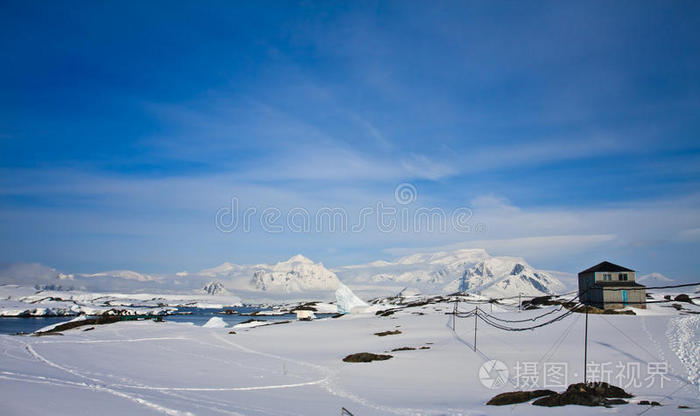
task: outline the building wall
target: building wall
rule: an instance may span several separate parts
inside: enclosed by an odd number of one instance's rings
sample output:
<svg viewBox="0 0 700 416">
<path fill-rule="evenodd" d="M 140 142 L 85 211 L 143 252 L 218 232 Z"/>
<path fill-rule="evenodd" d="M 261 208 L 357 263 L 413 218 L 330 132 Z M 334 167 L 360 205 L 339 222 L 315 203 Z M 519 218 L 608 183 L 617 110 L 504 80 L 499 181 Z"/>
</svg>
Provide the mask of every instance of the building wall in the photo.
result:
<svg viewBox="0 0 700 416">
<path fill-rule="evenodd" d="M 635 281 L 635 273 L 634 271 L 630 271 L 628 272 L 595 272 L 595 280 L 596 282 L 600 282 L 604 281 L 603 279 L 603 275 L 606 274 L 611 274 L 611 281 L 619 281 L 619 275 L 622 274 L 627 274 L 628 277 L 627 280 L 632 282 Z M 594 273 L 589 273 L 592 274 Z"/>
<path fill-rule="evenodd" d="M 604 308 L 604 301 L 603 290 L 600 288 L 595 288 L 590 290 L 589 290 L 586 302 L 581 302 L 583 303 L 592 306 L 600 308 Z"/>
<path fill-rule="evenodd" d="M 623 290 L 627 291 L 628 306 L 645 309 L 646 293 L 645 288 L 635 287 L 625 288 L 618 287 L 611 290 L 613 288 L 607 288 L 602 291 L 604 305 L 605 309 L 616 309 L 625 307 L 623 300 Z"/>
<path fill-rule="evenodd" d="M 595 273 L 590 272 L 588 273 L 579 273 L 578 277 L 579 281 L 579 301 L 582 303 L 589 304 L 591 301 L 591 292 L 589 288 L 594 285 L 595 281 Z"/>
<path fill-rule="evenodd" d="M 578 274 L 579 286 L 579 301 L 584 304 L 607 309 L 616 309 L 624 307 L 623 300 L 622 289 L 627 290 L 627 294 L 628 306 L 641 308 L 645 308 L 646 292 L 644 288 L 630 286 L 630 288 L 619 287 L 603 289 L 604 288 L 590 288 L 597 283 L 605 281 L 603 277 L 604 274 L 611 274 L 611 282 L 619 282 L 619 274 L 627 274 L 627 282 L 633 283 L 636 277 L 633 271 L 627 272 L 591 272 Z"/>
</svg>

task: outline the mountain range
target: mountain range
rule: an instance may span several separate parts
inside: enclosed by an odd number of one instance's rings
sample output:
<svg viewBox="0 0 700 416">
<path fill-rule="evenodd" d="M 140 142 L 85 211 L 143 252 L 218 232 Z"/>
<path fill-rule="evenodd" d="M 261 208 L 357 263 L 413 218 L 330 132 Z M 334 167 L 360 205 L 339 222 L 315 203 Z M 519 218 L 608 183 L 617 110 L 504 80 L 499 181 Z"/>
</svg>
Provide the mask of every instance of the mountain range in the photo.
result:
<svg viewBox="0 0 700 416">
<path fill-rule="evenodd" d="M 566 285 L 548 273 L 534 269 L 524 259 L 517 257 L 502 257 L 490 256 L 484 249 L 461 249 L 450 251 L 412 254 L 392 262 L 380 261 L 359 265 L 341 267 L 336 271 L 344 282 L 375 285 L 392 284 L 415 288 L 424 293 L 442 293 L 465 292 L 494 297 L 515 296 L 519 294 L 536 296 L 548 294 L 560 293 L 566 289 Z"/>
<path fill-rule="evenodd" d="M 394 294 L 404 289 L 427 294 L 466 292 L 493 297 L 515 296 L 519 294 L 535 296 L 564 292 L 568 287 L 558 277 L 566 274 L 537 270 L 520 257 L 491 256 L 484 249 L 462 249 L 449 251 L 411 254 L 393 261 L 379 261 L 330 269 L 301 255 L 273 264 L 240 265 L 227 262 L 198 272 L 182 272 L 171 275 L 143 274 L 127 270 L 122 270 L 89 274 L 67 274 L 41 265 L 31 264 L 24 268 L 16 266 L 8 273 L 0 270 L 0 283 L 25 284 L 30 283 L 38 289 L 65 290 L 71 289 L 98 292 L 108 291 L 166 293 L 194 292 L 214 295 L 228 293 L 243 294 L 247 299 L 297 297 L 321 293 L 329 294 L 337 289 L 341 281 L 366 297 L 376 294 Z"/>
</svg>

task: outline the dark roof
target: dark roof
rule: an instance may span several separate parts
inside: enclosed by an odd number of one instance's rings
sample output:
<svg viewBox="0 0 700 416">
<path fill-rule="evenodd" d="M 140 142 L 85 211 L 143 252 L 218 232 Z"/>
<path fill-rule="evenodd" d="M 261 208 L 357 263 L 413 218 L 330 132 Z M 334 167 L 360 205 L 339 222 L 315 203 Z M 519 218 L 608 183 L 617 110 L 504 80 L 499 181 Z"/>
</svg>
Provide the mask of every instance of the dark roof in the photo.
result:
<svg viewBox="0 0 700 416">
<path fill-rule="evenodd" d="M 600 281 L 595 283 L 595 286 L 604 287 L 646 287 L 633 281 Z"/>
<path fill-rule="evenodd" d="M 634 272 L 634 270 L 630 269 L 611 263 L 607 261 L 604 261 L 579 273 L 598 272 Z"/>
</svg>

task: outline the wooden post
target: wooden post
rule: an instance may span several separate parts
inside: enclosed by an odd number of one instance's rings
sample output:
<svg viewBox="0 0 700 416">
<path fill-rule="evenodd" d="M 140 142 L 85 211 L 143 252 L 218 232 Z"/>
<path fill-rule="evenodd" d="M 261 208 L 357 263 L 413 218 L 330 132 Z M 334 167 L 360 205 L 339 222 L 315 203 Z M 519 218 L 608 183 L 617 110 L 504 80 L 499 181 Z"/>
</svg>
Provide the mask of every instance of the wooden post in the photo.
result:
<svg viewBox="0 0 700 416">
<path fill-rule="evenodd" d="M 585 324 L 584 348 L 584 384 L 587 383 L 587 348 L 588 328 L 588 321 L 589 307 L 590 306 L 586 305 Z"/>
<path fill-rule="evenodd" d="M 475 311 L 475 317 L 474 336 L 474 351 L 478 350 L 477 349 L 477 333 L 478 313 L 479 309 L 477 305 Z"/>
<path fill-rule="evenodd" d="M 456 317 L 458 309 L 458 304 L 459 298 L 456 298 L 453 312 L 452 327 L 453 332 L 455 331 Z"/>
</svg>

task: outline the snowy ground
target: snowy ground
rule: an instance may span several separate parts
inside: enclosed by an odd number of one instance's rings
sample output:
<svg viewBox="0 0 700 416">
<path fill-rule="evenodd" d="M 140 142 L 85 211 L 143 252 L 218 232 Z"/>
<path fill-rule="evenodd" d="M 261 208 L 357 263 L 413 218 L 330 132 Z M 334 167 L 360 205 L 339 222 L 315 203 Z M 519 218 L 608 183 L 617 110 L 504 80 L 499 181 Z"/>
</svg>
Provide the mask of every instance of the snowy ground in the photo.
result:
<svg viewBox="0 0 700 416">
<path fill-rule="evenodd" d="M 152 294 L 144 293 L 134 294 L 112 293 L 96 293 L 77 291 L 58 291 L 38 290 L 28 287 L 13 285 L 0 285 L 0 316 L 12 317 L 21 316 L 73 316 L 81 314 L 96 315 L 112 310 L 118 310 L 130 314 L 165 314 L 175 311 L 177 307 L 218 308 L 242 305 L 239 297 L 232 295 L 183 294 Z"/>
<path fill-rule="evenodd" d="M 474 319 L 457 319 L 455 333 L 450 328 L 452 303 L 414 307 L 383 318 L 372 315 L 349 315 L 339 318 L 244 329 L 206 328 L 181 323 L 127 322 L 98 326 L 86 333 L 80 328 L 68 331 L 62 336 L 0 336 L 0 401 L 3 415 L 55 414 L 282 415 L 338 415 L 342 406 L 356 415 L 403 415 L 560 414 L 565 411 L 572 414 L 696 414 L 700 406 L 700 315 L 680 314 L 673 308 L 657 305 L 637 316 L 589 315 L 589 358 L 593 379 L 600 379 L 610 369 L 610 380 L 635 395 L 630 404 L 606 409 L 575 406 L 564 408 L 543 408 L 525 404 L 497 407 L 483 405 L 497 393 L 521 389 L 528 380 L 536 387 L 543 387 L 544 363 L 567 363 L 568 384 L 582 379 L 584 316 L 579 313 L 535 331 L 505 332 L 478 322 L 478 352 L 473 352 Z M 486 388 L 479 379 L 479 368 L 489 360 L 501 360 L 509 370 L 509 383 L 497 389 Z M 391 360 L 366 363 L 345 363 L 341 359 L 349 354 L 363 351 L 393 354 Z M 519 313 L 510 307 L 496 306 L 492 314 L 503 319 L 523 319 L 539 315 L 554 307 Z M 620 363 L 640 367 L 640 377 L 620 377 L 615 367 Z M 536 363 L 536 379 L 516 375 L 517 363 Z M 649 365 L 659 362 L 668 365 L 663 377 L 649 377 Z M 656 400 L 664 406 L 650 408 L 636 404 L 640 400 Z M 402 334 L 379 337 L 373 333 L 399 329 Z M 392 352 L 395 347 L 431 348 Z M 473 309 L 473 305 L 461 304 L 462 311 Z M 623 386 L 638 380 L 642 385 Z M 479 306 L 490 313 L 490 305 Z M 693 409 L 678 409 L 679 404 Z"/>
</svg>

